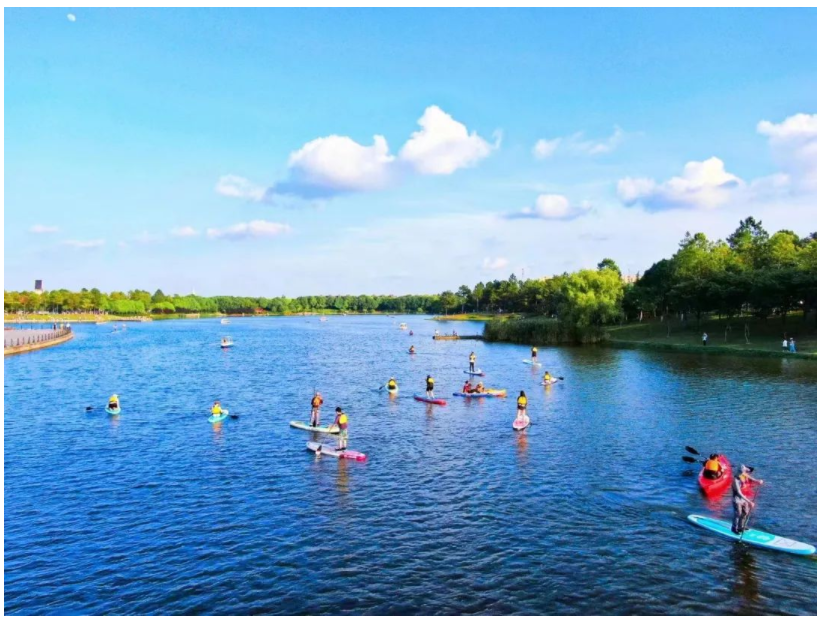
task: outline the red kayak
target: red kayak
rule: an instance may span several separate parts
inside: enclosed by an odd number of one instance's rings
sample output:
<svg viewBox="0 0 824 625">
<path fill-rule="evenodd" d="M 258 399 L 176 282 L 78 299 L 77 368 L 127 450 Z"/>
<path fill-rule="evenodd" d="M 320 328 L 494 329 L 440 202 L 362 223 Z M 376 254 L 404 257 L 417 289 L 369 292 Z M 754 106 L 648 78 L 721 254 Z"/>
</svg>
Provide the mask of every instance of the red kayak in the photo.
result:
<svg viewBox="0 0 824 625">
<path fill-rule="evenodd" d="M 719 478 L 711 479 L 704 477 L 703 468 L 699 471 L 698 480 L 699 487 L 707 497 L 716 497 L 722 495 L 731 485 L 733 477 L 732 468 L 729 460 L 723 455 L 719 455 L 718 460 L 723 470 L 722 474 Z"/>
<path fill-rule="evenodd" d="M 445 405 L 447 404 L 446 400 L 437 398 L 433 399 L 426 397 L 427 396 L 414 395 L 414 399 L 421 402 L 440 405 Z"/>
</svg>

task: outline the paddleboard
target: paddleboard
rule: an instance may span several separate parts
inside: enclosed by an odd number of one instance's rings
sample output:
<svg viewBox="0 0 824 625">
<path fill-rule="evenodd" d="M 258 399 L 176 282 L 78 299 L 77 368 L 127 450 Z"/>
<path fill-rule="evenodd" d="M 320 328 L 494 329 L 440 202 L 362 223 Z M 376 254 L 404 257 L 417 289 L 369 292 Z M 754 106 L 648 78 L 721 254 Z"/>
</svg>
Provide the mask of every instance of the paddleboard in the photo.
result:
<svg viewBox="0 0 824 625">
<path fill-rule="evenodd" d="M 528 415 L 523 418 L 517 418 L 513 421 L 512 426 L 514 430 L 519 431 L 526 429 L 530 424 L 530 419 Z"/>
<path fill-rule="evenodd" d="M 438 398 L 432 399 L 425 396 L 414 395 L 414 399 L 421 402 L 440 405 L 446 405 L 446 400 Z"/>
<path fill-rule="evenodd" d="M 694 524 L 729 539 L 743 542 L 754 546 L 798 555 L 808 556 L 817 554 L 816 547 L 808 544 L 775 535 L 761 530 L 749 529 L 739 535 L 731 532 L 731 523 L 717 519 L 696 515 L 689 515 L 688 520 Z"/>
<path fill-rule="evenodd" d="M 506 397 L 506 390 L 489 390 L 482 393 L 474 393 L 454 392 L 453 396 L 459 397 L 472 398 L 499 397 Z"/>
<path fill-rule="evenodd" d="M 327 426 L 311 426 L 308 422 L 296 421 L 290 421 L 289 425 L 294 428 L 308 431 L 332 434 L 338 434 L 340 430 L 338 426 L 329 425 Z"/>
<path fill-rule="evenodd" d="M 538 362 L 534 362 L 530 359 L 524 359 L 522 362 L 529 365 L 538 366 L 542 366 L 542 363 Z"/>
<path fill-rule="evenodd" d="M 359 461 L 364 461 L 368 458 L 366 455 L 360 452 L 352 450 L 337 450 L 334 446 L 324 445 L 314 441 L 308 441 L 306 446 L 308 450 L 316 453 L 319 449 L 321 454 L 339 458 L 351 459 Z"/>
<path fill-rule="evenodd" d="M 470 376 L 475 376 L 484 377 L 485 373 L 481 371 L 469 372 L 471 371 L 465 370 L 462 372 Z"/>
<path fill-rule="evenodd" d="M 211 415 L 208 420 L 211 423 L 218 423 L 224 421 L 228 416 L 228 410 L 222 410 L 220 415 Z"/>
<path fill-rule="evenodd" d="M 105 409 L 108 414 L 111 415 L 119 415 L 121 411 L 120 407 L 114 409 L 110 408 L 107 406 Z"/>
<path fill-rule="evenodd" d="M 399 390 L 399 387 L 397 387 L 393 390 L 387 389 L 389 388 L 385 385 L 376 390 L 379 392 L 386 392 L 393 395 L 397 394 Z"/>
<path fill-rule="evenodd" d="M 549 381 L 542 381 L 541 384 L 543 386 L 550 386 L 559 382 L 560 380 L 556 378 L 553 378 Z"/>
</svg>

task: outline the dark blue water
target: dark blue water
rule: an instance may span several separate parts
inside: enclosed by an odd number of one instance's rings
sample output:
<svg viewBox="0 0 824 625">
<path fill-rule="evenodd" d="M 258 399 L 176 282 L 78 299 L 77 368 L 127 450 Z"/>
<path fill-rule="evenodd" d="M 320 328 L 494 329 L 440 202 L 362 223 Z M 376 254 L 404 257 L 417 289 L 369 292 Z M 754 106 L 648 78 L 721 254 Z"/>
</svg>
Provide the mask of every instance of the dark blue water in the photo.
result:
<svg viewBox="0 0 824 625">
<path fill-rule="evenodd" d="M 540 360 L 565 382 L 544 390 L 538 372 L 520 362 L 529 352 L 521 346 L 431 341 L 433 330 L 480 333 L 480 324 L 441 324 L 418 317 L 333 317 L 325 324 L 316 318 L 236 319 L 228 327 L 211 320 L 131 324 L 125 332 L 111 333 L 111 326 L 75 326 L 77 337 L 63 346 L 5 359 L 4 427 L 5 614 L 599 614 L 815 614 L 817 561 L 732 544 L 687 524 L 687 513 L 730 515 L 728 499 L 714 505 L 701 497 L 682 457 L 684 444 L 752 464 L 768 483 L 760 493 L 752 525 L 805 542 L 816 543 L 816 374 L 814 362 L 582 348 L 541 350 Z M 350 447 L 370 455 L 366 463 L 315 457 L 304 448 L 310 434 L 287 427 L 291 419 L 306 419 L 313 389 L 325 393 L 324 422 L 338 404 L 351 416 Z M 488 386 L 508 388 L 509 399 L 463 400 L 450 395 L 462 385 L 469 350 L 475 349 Z M 521 435 L 511 430 L 517 390 L 527 391 L 534 426 Z M 411 400 L 431 372 L 448 407 L 428 406 Z M 207 422 L 210 403 L 218 397 L 238 418 L 214 427 Z M 112 392 L 120 393 L 124 413 L 111 419 L 101 409 Z M 402 391 L 396 399 L 372 390 L 393 374 Z M 237 346 L 223 352 L 217 345 L 222 334 L 231 334 Z M 393 326 L 402 320 L 416 333 L 413 338 Z M 404 353 L 412 341 L 421 350 L 416 357 Z"/>
</svg>

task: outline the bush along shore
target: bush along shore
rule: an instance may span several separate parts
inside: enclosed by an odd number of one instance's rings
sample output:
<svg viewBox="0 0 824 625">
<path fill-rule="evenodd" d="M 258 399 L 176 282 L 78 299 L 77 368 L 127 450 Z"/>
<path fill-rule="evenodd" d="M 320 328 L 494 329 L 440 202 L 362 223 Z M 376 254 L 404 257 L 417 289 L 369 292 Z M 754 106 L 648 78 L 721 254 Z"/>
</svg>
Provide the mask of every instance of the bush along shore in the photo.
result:
<svg viewBox="0 0 824 625">
<path fill-rule="evenodd" d="M 483 336 L 485 341 L 496 342 L 507 342 L 534 345 L 552 345 L 569 344 L 573 345 L 592 344 L 604 342 L 606 334 L 604 329 L 598 326 L 584 326 L 545 317 L 530 317 L 532 318 L 506 319 L 488 321 L 485 325 Z"/>
</svg>

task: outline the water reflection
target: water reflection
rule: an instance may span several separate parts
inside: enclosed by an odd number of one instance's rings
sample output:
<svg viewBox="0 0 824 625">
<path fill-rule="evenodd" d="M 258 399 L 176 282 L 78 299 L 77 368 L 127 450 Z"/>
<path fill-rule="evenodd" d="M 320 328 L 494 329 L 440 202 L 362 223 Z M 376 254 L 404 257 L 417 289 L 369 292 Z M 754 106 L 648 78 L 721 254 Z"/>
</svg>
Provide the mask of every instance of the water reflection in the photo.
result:
<svg viewBox="0 0 824 625">
<path fill-rule="evenodd" d="M 760 589 L 757 562 L 755 556 L 746 544 L 735 542 L 732 546 L 730 553 L 732 565 L 737 574 L 737 578 L 733 586 L 733 593 L 742 599 L 743 604 L 740 611 L 745 614 L 755 613 L 760 599 Z"/>
</svg>

